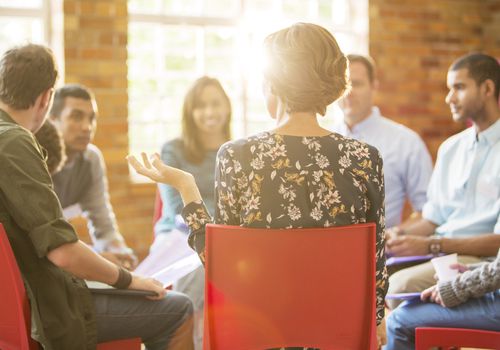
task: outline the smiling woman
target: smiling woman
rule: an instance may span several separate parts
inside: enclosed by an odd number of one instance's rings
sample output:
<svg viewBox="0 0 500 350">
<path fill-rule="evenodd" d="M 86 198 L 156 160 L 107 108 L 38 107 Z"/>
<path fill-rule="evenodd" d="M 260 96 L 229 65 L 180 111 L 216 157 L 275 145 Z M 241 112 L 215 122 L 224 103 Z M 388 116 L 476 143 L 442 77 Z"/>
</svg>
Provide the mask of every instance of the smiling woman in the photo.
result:
<svg viewBox="0 0 500 350">
<path fill-rule="evenodd" d="M 231 104 L 229 99 L 220 82 L 216 79 L 204 76 L 196 80 L 188 91 L 184 99 L 182 117 L 182 138 L 177 138 L 167 142 L 163 145 L 161 154 L 162 160 L 166 163 L 193 174 L 196 179 L 197 184 L 210 212 L 214 212 L 214 200 L 215 164 L 217 152 L 220 146 L 230 139 Z M 195 341 L 201 349 L 202 333 L 202 315 L 204 303 L 204 270 L 200 267 L 174 284 L 174 289 L 189 295 L 194 302 L 195 312 Z M 162 209 L 162 214 L 155 227 L 155 235 L 166 235 L 174 230 L 180 228 L 176 223 L 176 218 L 180 215 L 183 205 L 178 191 L 169 185 L 159 184 L 159 190 L 163 204 Z"/>
</svg>

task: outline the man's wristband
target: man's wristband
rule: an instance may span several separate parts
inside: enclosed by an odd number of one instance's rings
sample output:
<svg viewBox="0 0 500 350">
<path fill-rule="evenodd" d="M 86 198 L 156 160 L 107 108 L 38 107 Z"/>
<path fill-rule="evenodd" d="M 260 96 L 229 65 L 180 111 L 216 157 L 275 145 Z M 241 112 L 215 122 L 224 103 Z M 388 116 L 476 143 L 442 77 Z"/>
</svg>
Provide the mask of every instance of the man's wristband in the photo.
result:
<svg viewBox="0 0 500 350">
<path fill-rule="evenodd" d="M 130 272 L 125 269 L 121 267 L 119 267 L 119 273 L 117 281 L 112 285 L 114 288 L 119 289 L 127 289 L 130 285 L 132 281 L 132 275 Z"/>
</svg>

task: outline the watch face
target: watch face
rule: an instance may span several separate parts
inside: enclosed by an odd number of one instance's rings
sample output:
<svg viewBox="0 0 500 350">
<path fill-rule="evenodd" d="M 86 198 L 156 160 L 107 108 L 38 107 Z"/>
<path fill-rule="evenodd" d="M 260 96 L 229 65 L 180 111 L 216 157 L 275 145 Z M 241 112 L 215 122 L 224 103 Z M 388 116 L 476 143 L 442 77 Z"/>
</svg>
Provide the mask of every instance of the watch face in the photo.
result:
<svg viewBox="0 0 500 350">
<path fill-rule="evenodd" d="M 436 242 L 434 242 L 430 244 L 430 252 L 435 255 L 440 253 L 441 249 L 440 243 Z"/>
</svg>

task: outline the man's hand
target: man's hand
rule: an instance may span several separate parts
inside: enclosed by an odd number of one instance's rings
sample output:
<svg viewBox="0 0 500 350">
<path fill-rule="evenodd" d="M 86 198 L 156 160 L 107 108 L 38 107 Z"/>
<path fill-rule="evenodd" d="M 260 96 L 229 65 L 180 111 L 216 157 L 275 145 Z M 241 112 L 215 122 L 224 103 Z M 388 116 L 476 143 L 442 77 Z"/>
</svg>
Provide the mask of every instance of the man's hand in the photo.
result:
<svg viewBox="0 0 500 350">
<path fill-rule="evenodd" d="M 392 226 L 394 227 L 387 228 L 385 231 L 385 239 L 387 240 L 401 236 L 405 234 L 404 230 L 398 226 Z"/>
<path fill-rule="evenodd" d="M 136 256 L 132 253 L 121 253 L 107 252 L 103 252 L 99 254 L 106 259 L 128 270 L 134 270 L 138 263 L 138 260 Z"/>
<path fill-rule="evenodd" d="M 429 254 L 430 237 L 425 237 L 408 235 L 399 236 L 393 237 L 387 240 L 386 245 L 386 252 L 394 256 L 401 256 L 424 255 Z"/>
<path fill-rule="evenodd" d="M 132 281 L 128 288 L 129 289 L 142 290 L 147 291 L 151 291 L 156 292 L 157 296 L 146 297 L 152 300 L 158 300 L 162 299 L 166 295 L 166 291 L 163 287 L 162 283 L 154 279 L 132 274 Z"/>
<path fill-rule="evenodd" d="M 436 284 L 433 286 L 426 289 L 422 292 L 420 297 L 422 301 L 424 301 L 428 300 L 444 307 L 446 307 L 443 302 L 441 298 L 439 290 Z"/>
<path fill-rule="evenodd" d="M 133 250 L 126 246 L 126 244 L 121 240 L 118 239 L 108 242 L 104 250 L 100 255 L 106 259 L 128 270 L 132 270 L 138 265 L 138 260 L 133 251 Z"/>
</svg>

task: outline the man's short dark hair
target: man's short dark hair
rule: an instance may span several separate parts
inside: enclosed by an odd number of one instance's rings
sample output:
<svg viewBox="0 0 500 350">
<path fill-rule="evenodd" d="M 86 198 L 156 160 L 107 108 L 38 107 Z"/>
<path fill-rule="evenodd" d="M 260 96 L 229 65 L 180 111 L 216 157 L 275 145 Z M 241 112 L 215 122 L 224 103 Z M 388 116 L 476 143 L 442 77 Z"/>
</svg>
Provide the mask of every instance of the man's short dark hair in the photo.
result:
<svg viewBox="0 0 500 350">
<path fill-rule="evenodd" d="M 49 173 L 52 175 L 60 170 L 63 166 L 66 161 L 65 147 L 63 139 L 60 133 L 56 127 L 50 119 L 47 119 L 39 130 L 35 134 L 35 136 L 40 145 L 46 150 L 46 162 L 48 169 Z"/>
<path fill-rule="evenodd" d="M 461 69 L 467 69 L 469 75 L 476 83 L 478 85 L 489 79 L 493 81 L 495 88 L 495 97 L 497 101 L 500 94 L 500 64 L 496 59 L 488 55 L 480 53 L 471 53 L 457 59 L 450 67 L 449 70 L 454 71 Z"/>
<path fill-rule="evenodd" d="M 59 118 L 61 113 L 64 108 L 65 102 L 66 97 L 72 97 L 91 101 L 95 99 L 93 94 L 90 89 L 82 85 L 76 84 L 68 84 L 56 90 L 52 107 L 50 113 L 51 117 Z"/>
<path fill-rule="evenodd" d="M 21 46 L 13 47 L 5 52 L 0 59 L 0 100 L 11 108 L 19 110 L 27 109 L 33 106 L 40 95 L 49 89 L 54 87 L 58 74 L 55 60 L 52 51 L 45 46 L 33 44 L 28 44 Z"/>
<path fill-rule="evenodd" d="M 350 64 L 356 62 L 360 63 L 364 65 L 367 71 L 369 80 L 372 84 L 375 80 L 376 76 L 376 65 L 374 61 L 371 57 L 361 55 L 353 54 L 346 55 Z"/>
</svg>

